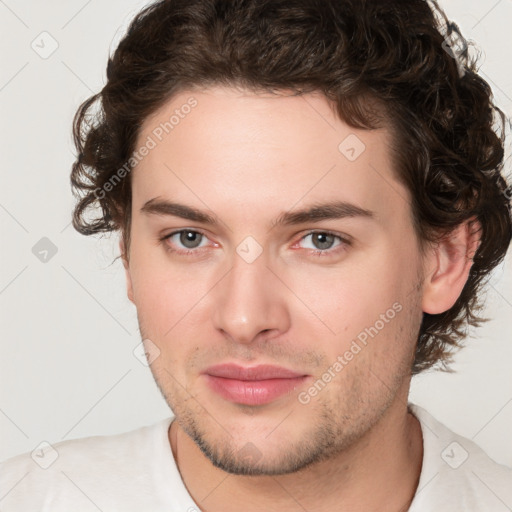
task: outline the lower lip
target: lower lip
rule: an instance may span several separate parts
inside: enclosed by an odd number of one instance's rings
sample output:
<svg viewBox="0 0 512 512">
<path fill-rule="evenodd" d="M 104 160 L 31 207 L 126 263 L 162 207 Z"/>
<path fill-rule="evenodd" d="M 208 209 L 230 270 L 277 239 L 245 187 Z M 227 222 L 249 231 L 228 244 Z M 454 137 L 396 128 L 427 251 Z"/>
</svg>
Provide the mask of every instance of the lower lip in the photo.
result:
<svg viewBox="0 0 512 512">
<path fill-rule="evenodd" d="M 212 376 L 206 375 L 208 384 L 214 391 L 227 400 L 238 404 L 249 405 L 262 405 L 270 403 L 278 398 L 291 392 L 303 383 L 307 377 L 303 376 L 292 378 L 282 378 L 254 381 L 245 381 Z"/>
</svg>

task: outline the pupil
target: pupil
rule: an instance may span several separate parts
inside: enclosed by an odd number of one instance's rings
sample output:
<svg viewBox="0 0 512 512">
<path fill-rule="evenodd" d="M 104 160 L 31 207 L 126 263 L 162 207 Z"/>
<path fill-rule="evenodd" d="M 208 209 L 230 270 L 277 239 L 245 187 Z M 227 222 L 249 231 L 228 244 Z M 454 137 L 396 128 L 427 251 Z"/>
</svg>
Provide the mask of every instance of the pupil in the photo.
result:
<svg viewBox="0 0 512 512">
<path fill-rule="evenodd" d="M 334 239 L 333 235 L 331 235 L 323 233 L 320 233 L 315 235 L 316 239 L 316 244 L 319 249 L 329 249 L 332 245 Z"/>
<path fill-rule="evenodd" d="M 197 247 L 200 243 L 200 235 L 201 234 L 190 231 L 185 231 L 187 232 L 182 232 L 180 236 L 180 241 L 185 247 L 189 248 L 193 248 Z"/>
</svg>

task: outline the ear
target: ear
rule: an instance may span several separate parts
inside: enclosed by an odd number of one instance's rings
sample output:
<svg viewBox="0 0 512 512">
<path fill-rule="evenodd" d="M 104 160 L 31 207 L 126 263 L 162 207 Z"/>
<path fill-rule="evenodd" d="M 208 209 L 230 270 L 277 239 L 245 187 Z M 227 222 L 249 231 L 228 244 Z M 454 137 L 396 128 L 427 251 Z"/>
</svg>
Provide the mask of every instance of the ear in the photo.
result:
<svg viewBox="0 0 512 512">
<path fill-rule="evenodd" d="M 127 295 L 130 301 L 134 303 L 132 283 L 128 256 L 125 245 L 124 240 L 121 238 L 119 245 L 121 256 L 125 270 L 126 281 L 127 291 Z"/>
<path fill-rule="evenodd" d="M 423 296 L 422 305 L 424 313 L 435 314 L 440 314 L 450 309 L 458 299 L 467 281 L 471 267 L 473 263 L 473 258 L 480 244 L 481 225 L 476 219 L 470 219 L 447 234 L 436 244 L 430 249 L 426 258 L 426 273 L 423 285 Z"/>
</svg>

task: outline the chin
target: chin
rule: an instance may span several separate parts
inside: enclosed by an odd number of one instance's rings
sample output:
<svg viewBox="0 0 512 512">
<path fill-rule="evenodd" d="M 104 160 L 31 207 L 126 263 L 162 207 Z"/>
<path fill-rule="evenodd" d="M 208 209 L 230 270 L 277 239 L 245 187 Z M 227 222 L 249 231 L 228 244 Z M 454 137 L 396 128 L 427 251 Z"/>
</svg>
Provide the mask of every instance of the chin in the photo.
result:
<svg viewBox="0 0 512 512">
<path fill-rule="evenodd" d="M 316 429 L 312 432 L 296 432 L 294 436 L 299 439 L 294 441 L 291 434 L 283 431 L 280 436 L 272 434 L 273 439 L 263 436 L 245 436 L 238 439 L 225 435 L 222 439 L 214 438 L 212 432 L 198 428 L 197 424 L 181 425 L 189 436 L 214 466 L 230 474 L 252 476 L 274 476 L 294 473 L 330 458 L 335 453 L 340 451 L 339 440 L 330 429 L 322 430 Z"/>
</svg>

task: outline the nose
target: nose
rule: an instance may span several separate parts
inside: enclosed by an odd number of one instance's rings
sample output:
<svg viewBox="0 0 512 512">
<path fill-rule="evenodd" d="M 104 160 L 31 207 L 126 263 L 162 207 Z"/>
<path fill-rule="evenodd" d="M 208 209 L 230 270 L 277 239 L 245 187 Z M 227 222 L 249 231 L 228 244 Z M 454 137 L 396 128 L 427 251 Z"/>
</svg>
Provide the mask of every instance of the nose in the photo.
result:
<svg viewBox="0 0 512 512">
<path fill-rule="evenodd" d="M 235 254 L 232 267 L 230 271 L 215 288 L 213 321 L 215 328 L 222 331 L 224 335 L 241 344 L 249 344 L 264 335 L 273 337 L 288 330 L 290 326 L 290 312 L 287 306 L 286 289 L 274 272 L 268 268 L 266 259 L 263 254 L 255 262 L 248 263 Z"/>
</svg>

